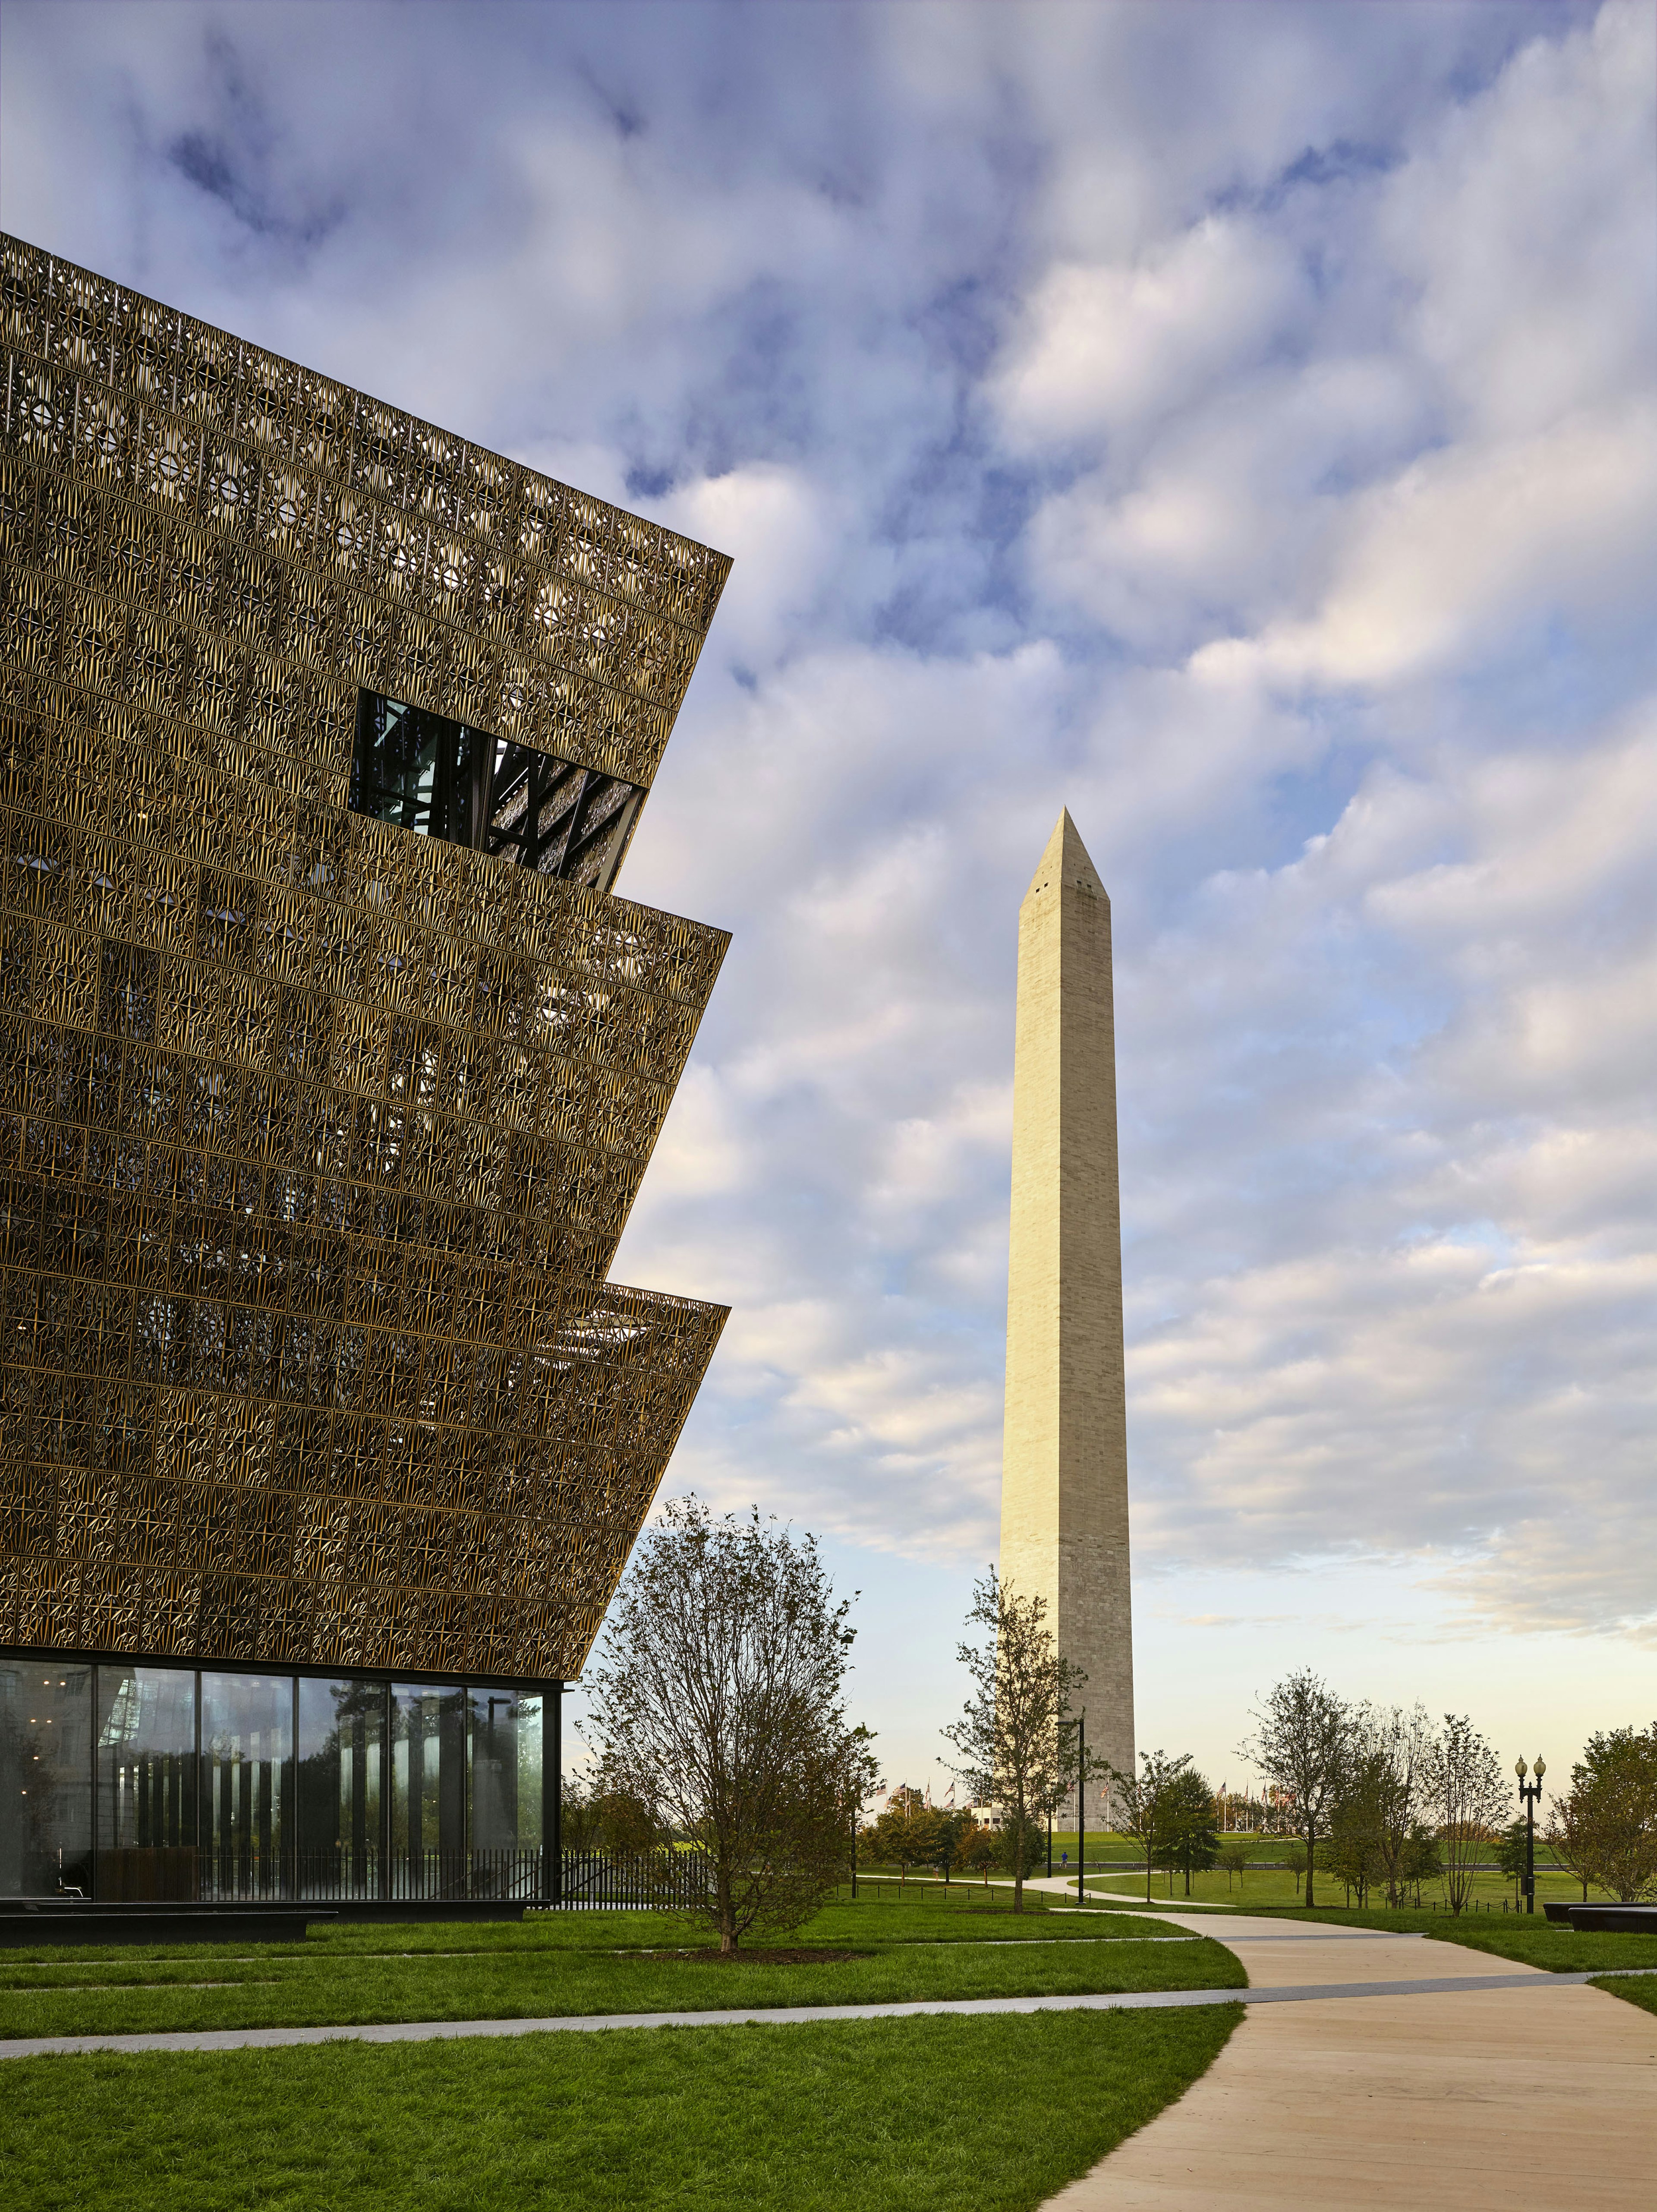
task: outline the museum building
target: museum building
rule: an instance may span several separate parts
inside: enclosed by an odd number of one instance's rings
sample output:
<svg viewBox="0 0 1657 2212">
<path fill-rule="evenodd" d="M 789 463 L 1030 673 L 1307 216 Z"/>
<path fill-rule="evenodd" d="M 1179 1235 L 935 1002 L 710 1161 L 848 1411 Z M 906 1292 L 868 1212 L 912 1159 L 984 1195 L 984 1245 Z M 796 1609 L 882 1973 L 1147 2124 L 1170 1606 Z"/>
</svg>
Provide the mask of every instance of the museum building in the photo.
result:
<svg viewBox="0 0 1657 2212">
<path fill-rule="evenodd" d="M 628 902 L 613 890 L 729 568 L 725 557 L 15 240 L 4 239 L 0 567 L 6 636 L 0 759 L 0 1899 L 437 1900 L 557 1897 L 560 1693 L 582 1667 L 715 1346 L 725 1308 L 610 1283 L 607 1272 L 729 941 L 722 932 Z"/>
</svg>

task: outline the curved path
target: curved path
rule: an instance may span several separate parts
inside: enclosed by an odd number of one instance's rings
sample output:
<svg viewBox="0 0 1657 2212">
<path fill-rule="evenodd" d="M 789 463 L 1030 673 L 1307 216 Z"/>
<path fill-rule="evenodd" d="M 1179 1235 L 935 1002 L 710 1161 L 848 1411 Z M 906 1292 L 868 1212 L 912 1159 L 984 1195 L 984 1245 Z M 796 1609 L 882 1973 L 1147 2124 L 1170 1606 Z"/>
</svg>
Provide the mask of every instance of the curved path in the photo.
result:
<svg viewBox="0 0 1657 2212">
<path fill-rule="evenodd" d="M 1657 2142 L 1657 2017 L 1577 1980 L 1503 1960 L 1498 1985 L 1489 1955 L 1449 1942 L 1243 1916 L 1188 1915 L 1158 1905 L 1157 1917 L 1222 1942 L 1241 1959 L 1254 1990 L 1388 1984 L 1390 1991 L 1355 2003 L 1333 1996 L 1293 2002 L 1255 2002 L 1209 2072 L 1176 2103 L 1047 2203 L 1065 2212 L 1455 2212 L 1502 2194 L 1575 2212 L 1651 2212 Z"/>
</svg>

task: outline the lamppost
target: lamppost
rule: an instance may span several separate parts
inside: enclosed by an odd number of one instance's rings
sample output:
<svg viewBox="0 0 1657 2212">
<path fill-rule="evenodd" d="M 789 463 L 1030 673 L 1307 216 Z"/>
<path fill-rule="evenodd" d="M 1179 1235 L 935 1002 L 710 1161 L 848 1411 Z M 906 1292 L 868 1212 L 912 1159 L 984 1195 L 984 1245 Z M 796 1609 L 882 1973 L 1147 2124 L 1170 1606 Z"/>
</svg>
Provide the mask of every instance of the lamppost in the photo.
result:
<svg viewBox="0 0 1657 2212">
<path fill-rule="evenodd" d="M 1543 1777 L 1545 1771 L 1545 1761 L 1539 1755 L 1534 1765 L 1534 1781 L 1527 1784 L 1526 1778 L 1527 1771 L 1526 1760 L 1521 1757 L 1516 1763 L 1515 1772 L 1518 1778 L 1519 1796 L 1524 1806 L 1527 1827 L 1526 1869 L 1524 1879 L 1524 1909 L 1528 1915 L 1534 1913 L 1534 1820 L 1536 1806 L 1541 1794 Z"/>
<path fill-rule="evenodd" d="M 1087 1757 L 1085 1745 L 1085 1711 L 1072 1719 L 1060 1723 L 1061 1729 L 1067 1730 L 1073 1727 L 1077 1732 L 1077 1885 L 1078 1906 L 1084 1903 L 1085 1843 L 1085 1784 L 1087 1771 Z"/>
</svg>

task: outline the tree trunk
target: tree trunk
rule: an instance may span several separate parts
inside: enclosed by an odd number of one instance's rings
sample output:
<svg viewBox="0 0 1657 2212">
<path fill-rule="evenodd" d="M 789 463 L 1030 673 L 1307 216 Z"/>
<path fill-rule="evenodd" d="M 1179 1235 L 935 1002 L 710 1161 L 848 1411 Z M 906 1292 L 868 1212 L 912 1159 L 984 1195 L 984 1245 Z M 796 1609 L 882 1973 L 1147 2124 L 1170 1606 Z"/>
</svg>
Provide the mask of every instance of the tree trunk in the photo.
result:
<svg viewBox="0 0 1657 2212">
<path fill-rule="evenodd" d="M 1307 1865 L 1305 1872 L 1304 1902 L 1308 1909 L 1314 1905 L 1314 1869 L 1315 1843 L 1315 1830 L 1309 1825 L 1307 1838 Z"/>
</svg>

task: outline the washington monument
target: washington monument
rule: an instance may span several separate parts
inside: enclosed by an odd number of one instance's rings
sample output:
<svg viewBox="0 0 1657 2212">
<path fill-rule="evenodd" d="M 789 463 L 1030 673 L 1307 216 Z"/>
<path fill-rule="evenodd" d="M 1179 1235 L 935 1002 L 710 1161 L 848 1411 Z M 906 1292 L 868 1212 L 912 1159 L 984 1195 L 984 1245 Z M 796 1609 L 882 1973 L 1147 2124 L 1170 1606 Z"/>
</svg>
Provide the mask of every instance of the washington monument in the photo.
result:
<svg viewBox="0 0 1657 2212">
<path fill-rule="evenodd" d="M 1067 810 L 1057 823 L 1020 909 L 1000 1575 L 1011 1592 L 1044 1597 L 1060 1656 L 1086 1672 L 1074 1702 L 1085 1711 L 1088 1745 L 1126 1772 L 1135 1765 L 1110 902 Z"/>
</svg>

